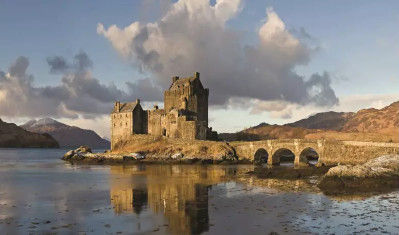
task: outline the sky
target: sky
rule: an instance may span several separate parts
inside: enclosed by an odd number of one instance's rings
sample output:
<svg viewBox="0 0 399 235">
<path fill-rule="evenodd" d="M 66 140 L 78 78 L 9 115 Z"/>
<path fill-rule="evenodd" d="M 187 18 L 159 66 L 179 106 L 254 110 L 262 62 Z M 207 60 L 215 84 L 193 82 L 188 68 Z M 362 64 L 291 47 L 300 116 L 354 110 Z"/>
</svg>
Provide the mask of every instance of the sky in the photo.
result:
<svg viewBox="0 0 399 235">
<path fill-rule="evenodd" d="M 126 102 L 140 98 L 147 109 L 155 103 L 162 105 L 163 91 L 170 85 L 172 76 L 188 77 L 199 71 L 204 85 L 210 89 L 209 125 L 219 132 L 233 132 L 265 122 L 272 124 L 285 124 L 323 111 L 355 111 L 365 108 L 381 108 L 399 99 L 399 70 L 397 64 L 399 58 L 399 1 L 327 1 L 308 0 L 298 1 L 203 0 L 89 1 L 58 1 L 0 0 L 0 119 L 20 124 L 32 118 L 51 117 L 68 124 L 94 130 L 103 136 L 110 136 L 109 115 L 115 100 Z"/>
</svg>

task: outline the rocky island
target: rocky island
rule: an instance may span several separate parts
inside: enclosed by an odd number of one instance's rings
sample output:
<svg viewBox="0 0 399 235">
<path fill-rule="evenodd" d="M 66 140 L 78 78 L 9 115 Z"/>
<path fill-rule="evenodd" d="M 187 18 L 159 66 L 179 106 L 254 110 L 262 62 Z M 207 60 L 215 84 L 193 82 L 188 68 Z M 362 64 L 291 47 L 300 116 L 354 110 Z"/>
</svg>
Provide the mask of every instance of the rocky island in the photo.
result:
<svg viewBox="0 0 399 235">
<path fill-rule="evenodd" d="M 293 178 L 308 177 L 314 175 L 325 175 L 320 185 L 321 188 L 331 188 L 353 187 L 359 185 L 359 179 L 366 179 L 387 178 L 392 182 L 398 178 L 398 155 L 390 155 L 398 153 L 398 145 L 394 143 L 351 141 L 320 138 L 300 138 L 296 136 L 286 135 L 292 139 L 275 138 L 271 140 L 269 135 L 260 135 L 256 132 L 247 133 L 250 137 L 256 134 L 258 138 L 232 142 L 220 141 L 216 132 L 208 126 L 208 103 L 209 89 L 203 87 L 200 79 L 200 75 L 197 71 L 193 77 L 181 78 L 173 76 L 170 88 L 164 92 L 164 109 L 159 108 L 156 104 L 151 110 L 143 110 L 139 98 L 134 102 L 121 103 L 116 101 L 110 115 L 111 123 L 111 150 L 101 153 L 92 153 L 91 148 L 84 146 L 67 152 L 62 159 L 76 163 L 107 164 L 141 164 L 146 163 L 189 164 L 225 164 L 248 163 L 266 163 L 269 167 L 256 170 L 251 172 L 259 177 L 268 178 L 278 177 Z M 374 123 L 377 129 L 377 122 L 371 119 L 380 117 L 379 112 L 392 116 L 392 120 L 384 128 L 388 130 L 397 123 L 397 117 L 396 102 L 389 107 L 380 110 L 364 111 L 356 113 L 327 113 L 310 117 L 309 120 L 302 120 L 284 128 L 329 128 L 333 127 L 334 131 L 357 127 L 371 126 L 361 124 L 359 120 Z M 280 158 L 287 154 L 293 156 L 296 169 L 282 169 L 269 166 L 280 165 Z M 319 161 L 315 168 L 309 162 L 309 157 L 318 156 Z M 251 129 L 271 128 L 266 124 Z M 373 112 L 364 119 L 363 115 Z M 276 125 L 272 128 L 281 128 Z M 381 158 L 376 157 L 387 155 Z"/>
</svg>

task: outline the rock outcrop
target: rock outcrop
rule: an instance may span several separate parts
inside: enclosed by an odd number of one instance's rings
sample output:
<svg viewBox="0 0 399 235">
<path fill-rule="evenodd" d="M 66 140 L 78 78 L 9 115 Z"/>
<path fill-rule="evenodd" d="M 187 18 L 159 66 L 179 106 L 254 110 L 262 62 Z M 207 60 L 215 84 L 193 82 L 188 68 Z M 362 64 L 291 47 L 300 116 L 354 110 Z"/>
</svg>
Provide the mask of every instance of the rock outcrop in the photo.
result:
<svg viewBox="0 0 399 235">
<path fill-rule="evenodd" d="M 66 153 L 65 154 L 62 158 L 62 160 L 82 160 L 89 156 L 86 154 L 92 153 L 92 151 L 90 147 L 86 146 L 80 146 L 80 147 L 74 150 L 71 150 Z"/>
<path fill-rule="evenodd" d="M 89 147 L 82 146 L 74 150 L 68 151 L 61 159 L 73 162 L 79 162 L 107 164 L 117 164 L 156 163 L 199 164 L 238 163 L 238 161 L 233 148 L 226 143 L 222 142 L 190 140 L 180 140 L 165 138 L 159 138 L 155 140 L 148 137 L 148 141 L 141 136 L 142 140 L 134 139 L 118 144 L 118 148 L 110 152 L 108 150 L 104 153 L 93 153 L 87 149 Z"/>
<path fill-rule="evenodd" d="M 394 187 L 399 188 L 399 155 L 395 154 L 391 155 L 386 155 L 370 160 L 364 164 L 354 165 L 341 165 L 331 168 L 325 175 L 319 185 L 320 188 L 327 191 L 337 191 L 349 189 L 360 191 L 377 190 Z"/>
</svg>

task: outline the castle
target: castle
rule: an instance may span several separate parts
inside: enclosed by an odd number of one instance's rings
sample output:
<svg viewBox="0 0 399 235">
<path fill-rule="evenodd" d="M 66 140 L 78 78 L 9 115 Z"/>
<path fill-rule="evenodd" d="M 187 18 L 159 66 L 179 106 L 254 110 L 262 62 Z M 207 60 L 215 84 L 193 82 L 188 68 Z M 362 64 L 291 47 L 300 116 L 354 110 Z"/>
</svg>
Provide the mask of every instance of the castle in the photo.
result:
<svg viewBox="0 0 399 235">
<path fill-rule="evenodd" d="M 152 110 L 144 110 L 141 106 L 139 98 L 135 102 L 121 103 L 116 101 L 111 114 L 111 146 L 112 150 L 119 141 L 127 139 L 133 135 L 142 134 L 146 134 L 156 136 L 161 136 L 191 140 L 196 139 L 201 140 L 210 139 L 217 140 L 217 133 L 208 128 L 208 103 L 209 89 L 204 88 L 200 80 L 200 75 L 197 71 L 194 76 L 185 78 L 173 77 L 171 86 L 164 93 L 164 109 L 160 109 L 156 104 Z"/>
</svg>

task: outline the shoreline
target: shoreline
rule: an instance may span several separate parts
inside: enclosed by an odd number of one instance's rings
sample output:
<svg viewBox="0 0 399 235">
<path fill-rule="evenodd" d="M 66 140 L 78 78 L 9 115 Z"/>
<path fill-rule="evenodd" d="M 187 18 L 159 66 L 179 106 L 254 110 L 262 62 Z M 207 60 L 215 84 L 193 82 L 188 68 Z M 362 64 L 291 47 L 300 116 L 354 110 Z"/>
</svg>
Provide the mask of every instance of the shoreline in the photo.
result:
<svg viewBox="0 0 399 235">
<path fill-rule="evenodd" d="M 253 175 L 261 179 L 268 179 L 272 178 L 283 179 L 297 179 L 315 176 L 322 176 L 318 186 L 324 193 L 329 194 L 378 191 L 385 191 L 391 189 L 399 188 L 399 155 L 391 154 L 393 155 L 386 155 L 370 160 L 363 164 L 352 165 L 324 166 L 306 166 L 290 168 L 269 166 L 270 167 L 258 167 L 246 174 Z M 75 164 L 112 165 L 140 165 L 147 164 L 151 165 L 155 164 L 172 165 L 222 165 L 253 164 L 253 162 L 247 159 L 239 159 L 234 155 L 230 154 L 214 155 L 206 155 L 186 156 L 182 153 L 166 154 L 142 152 L 128 153 L 92 153 L 90 147 L 82 146 L 77 149 L 68 151 L 62 158 L 62 160 Z"/>
<path fill-rule="evenodd" d="M 181 154 L 176 154 L 171 156 L 148 154 L 145 155 L 141 153 L 127 154 L 103 153 L 85 153 L 81 154 L 79 153 L 77 154 L 69 154 L 64 155 L 61 159 L 65 161 L 68 161 L 74 164 L 94 164 L 117 165 L 127 165 L 150 164 L 217 164 L 229 164 L 233 165 L 238 164 L 254 164 L 250 161 L 245 159 L 243 160 L 238 160 L 234 158 L 218 157 L 212 156 L 190 157 L 186 157 Z"/>
</svg>

